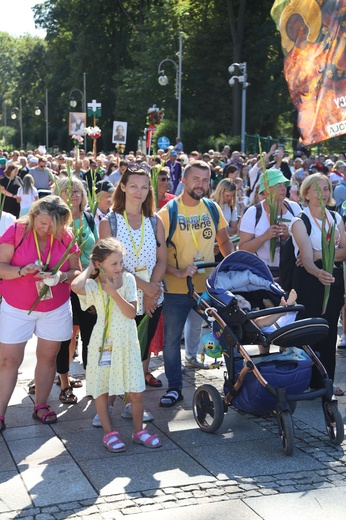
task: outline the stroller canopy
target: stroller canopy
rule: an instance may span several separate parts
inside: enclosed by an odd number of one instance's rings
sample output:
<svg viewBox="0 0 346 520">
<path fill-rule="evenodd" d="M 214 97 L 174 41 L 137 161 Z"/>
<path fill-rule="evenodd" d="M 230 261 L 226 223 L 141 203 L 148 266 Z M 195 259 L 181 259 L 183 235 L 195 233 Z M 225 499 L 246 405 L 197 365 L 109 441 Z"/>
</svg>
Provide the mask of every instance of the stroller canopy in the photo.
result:
<svg viewBox="0 0 346 520">
<path fill-rule="evenodd" d="M 271 272 L 263 261 L 255 255 L 246 251 L 236 251 L 225 258 L 208 278 L 206 282 L 207 293 L 218 302 L 225 306 L 233 302 L 234 297 L 234 293 L 257 291 L 263 289 L 270 291 L 279 297 L 283 296 L 285 292 L 273 279 Z"/>
</svg>

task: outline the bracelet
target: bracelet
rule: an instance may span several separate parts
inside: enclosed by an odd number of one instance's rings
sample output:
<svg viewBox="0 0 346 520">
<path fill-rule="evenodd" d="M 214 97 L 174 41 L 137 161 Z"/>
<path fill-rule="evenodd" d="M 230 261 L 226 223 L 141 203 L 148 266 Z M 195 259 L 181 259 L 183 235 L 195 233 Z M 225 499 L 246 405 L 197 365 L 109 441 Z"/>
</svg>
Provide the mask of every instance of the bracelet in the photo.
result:
<svg viewBox="0 0 346 520">
<path fill-rule="evenodd" d="M 22 274 L 21 271 L 24 267 L 22 265 L 18 270 L 18 276 L 21 277 L 26 276 Z"/>
</svg>

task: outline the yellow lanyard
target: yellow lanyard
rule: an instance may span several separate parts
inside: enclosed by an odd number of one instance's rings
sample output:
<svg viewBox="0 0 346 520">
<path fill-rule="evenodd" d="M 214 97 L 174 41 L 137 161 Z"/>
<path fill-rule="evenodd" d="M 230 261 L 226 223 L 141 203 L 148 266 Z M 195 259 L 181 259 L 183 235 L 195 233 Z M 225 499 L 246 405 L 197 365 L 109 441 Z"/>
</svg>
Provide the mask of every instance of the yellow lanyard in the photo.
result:
<svg viewBox="0 0 346 520">
<path fill-rule="evenodd" d="M 102 285 L 98 279 L 98 286 L 105 314 L 104 329 L 104 333 L 103 335 L 104 339 L 107 339 L 109 335 L 111 319 L 113 307 L 114 300 L 108 295 L 107 294 L 106 303 L 104 301 Z"/>
<path fill-rule="evenodd" d="M 47 260 L 44 266 L 41 258 L 41 253 L 38 242 L 37 234 L 35 228 L 33 231 L 36 249 L 37 252 L 39 265 L 42 266 L 42 270 L 45 270 L 49 264 L 51 256 L 52 250 L 53 241 L 54 239 L 53 234 L 50 235 L 50 248 L 48 253 Z"/>
<path fill-rule="evenodd" d="M 199 252 L 199 241 L 201 234 L 201 229 L 199 235 L 198 240 L 197 241 L 196 235 L 194 231 L 192 223 L 190 223 L 190 227 L 191 233 L 196 249 L 197 253 Z M 180 200 L 184 214 L 186 218 L 186 224 L 188 224 L 188 217 L 186 208 L 181 198 Z M 202 219 L 202 202 L 200 199 L 199 206 L 200 213 L 199 220 L 199 225 L 201 225 Z"/>
<path fill-rule="evenodd" d="M 141 232 L 141 240 L 140 244 L 138 248 L 133 237 L 129 223 L 126 211 L 125 209 L 123 214 L 124 218 L 129 234 L 129 235 L 134 252 L 137 260 L 138 260 L 139 255 L 144 243 L 145 227 L 144 215 L 142 211 Z"/>
</svg>

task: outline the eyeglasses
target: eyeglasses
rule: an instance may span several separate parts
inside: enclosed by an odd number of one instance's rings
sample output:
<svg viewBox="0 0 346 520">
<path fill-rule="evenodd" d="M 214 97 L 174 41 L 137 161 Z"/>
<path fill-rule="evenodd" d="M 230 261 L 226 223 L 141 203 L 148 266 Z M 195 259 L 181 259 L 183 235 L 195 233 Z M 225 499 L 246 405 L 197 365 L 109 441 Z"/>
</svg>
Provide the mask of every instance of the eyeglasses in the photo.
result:
<svg viewBox="0 0 346 520">
<path fill-rule="evenodd" d="M 65 216 L 69 211 L 69 209 L 63 206 L 59 205 L 55 204 L 57 203 L 47 201 L 43 201 L 43 203 L 48 211 L 52 212 L 56 211 L 55 212 L 62 216 Z"/>
<path fill-rule="evenodd" d="M 170 177 L 158 177 L 159 180 L 163 182 L 168 181 L 170 181 Z"/>
<path fill-rule="evenodd" d="M 74 196 L 72 195 L 78 196 L 82 196 L 82 192 L 79 190 L 71 190 L 73 191 L 64 190 L 64 193 L 67 195 Z"/>
</svg>

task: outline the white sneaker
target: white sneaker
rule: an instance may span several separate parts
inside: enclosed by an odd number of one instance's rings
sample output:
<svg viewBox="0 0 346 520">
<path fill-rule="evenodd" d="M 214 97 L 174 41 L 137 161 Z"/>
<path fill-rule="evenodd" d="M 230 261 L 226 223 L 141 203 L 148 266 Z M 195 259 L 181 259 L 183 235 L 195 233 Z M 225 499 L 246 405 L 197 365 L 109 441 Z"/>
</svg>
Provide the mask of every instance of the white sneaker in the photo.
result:
<svg viewBox="0 0 346 520">
<path fill-rule="evenodd" d="M 346 349 L 346 335 L 344 334 L 343 334 L 340 339 L 338 343 L 338 349 Z"/>
<path fill-rule="evenodd" d="M 93 419 L 92 422 L 92 426 L 97 428 L 101 428 L 102 426 L 98 414 L 96 414 Z M 113 412 L 113 406 L 110 404 L 108 404 L 108 408 L 109 414 L 110 416 Z"/>
<path fill-rule="evenodd" d="M 121 417 L 127 419 L 132 419 L 132 416 L 131 403 L 129 403 L 124 406 L 124 407 Z M 151 413 L 144 410 L 143 417 L 143 422 L 148 422 L 153 421 L 154 417 Z"/>
</svg>

